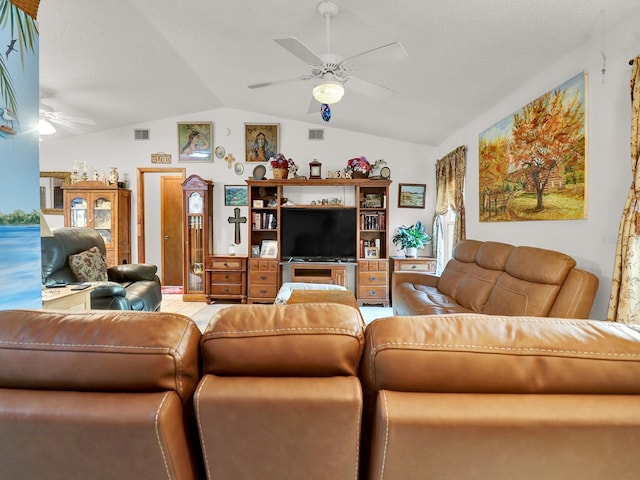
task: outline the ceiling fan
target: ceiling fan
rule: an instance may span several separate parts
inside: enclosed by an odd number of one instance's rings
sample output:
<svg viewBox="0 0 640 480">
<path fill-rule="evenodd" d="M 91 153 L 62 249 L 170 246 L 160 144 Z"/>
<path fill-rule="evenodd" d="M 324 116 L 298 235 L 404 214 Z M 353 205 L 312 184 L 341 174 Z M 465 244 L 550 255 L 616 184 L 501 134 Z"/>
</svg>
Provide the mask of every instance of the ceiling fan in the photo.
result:
<svg viewBox="0 0 640 480">
<path fill-rule="evenodd" d="M 395 42 L 372 49 L 344 59 L 340 56 L 331 52 L 330 37 L 330 24 L 331 18 L 336 16 L 339 10 L 337 5 L 331 1 L 324 1 L 319 4 L 318 9 L 325 21 L 327 46 L 327 54 L 317 55 L 295 37 L 275 39 L 277 43 L 297 57 L 310 65 L 312 72 L 296 77 L 249 85 L 251 89 L 260 88 L 274 85 L 299 81 L 315 80 L 312 102 L 310 108 L 310 112 L 319 109 L 321 104 L 332 104 L 340 101 L 344 93 L 344 87 L 364 95 L 377 99 L 389 97 L 395 92 L 391 89 L 363 79 L 353 74 L 357 70 L 403 60 L 409 57 L 400 43 Z"/>
<path fill-rule="evenodd" d="M 57 112 L 54 108 L 41 102 L 39 108 L 39 129 L 40 133 L 45 135 L 52 134 L 56 132 L 55 126 L 59 126 L 67 129 L 74 133 L 80 134 L 84 132 L 76 125 L 95 125 L 94 121 L 88 118 L 69 115 L 61 112 Z"/>
</svg>

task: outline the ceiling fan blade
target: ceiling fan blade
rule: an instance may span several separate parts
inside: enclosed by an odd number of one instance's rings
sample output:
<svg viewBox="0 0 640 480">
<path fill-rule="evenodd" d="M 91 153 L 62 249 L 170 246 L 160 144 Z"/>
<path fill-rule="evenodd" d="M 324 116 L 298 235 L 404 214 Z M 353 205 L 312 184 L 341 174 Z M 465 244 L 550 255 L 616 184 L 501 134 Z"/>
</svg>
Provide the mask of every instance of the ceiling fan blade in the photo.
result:
<svg viewBox="0 0 640 480">
<path fill-rule="evenodd" d="M 275 42 L 306 63 L 312 65 L 321 65 L 325 62 L 316 54 L 296 38 L 294 37 L 287 38 L 274 39 Z"/>
<path fill-rule="evenodd" d="M 345 84 L 350 90 L 372 98 L 382 99 L 387 98 L 393 95 L 395 91 L 391 89 L 358 77 L 351 76 L 346 79 Z"/>
<path fill-rule="evenodd" d="M 307 112 L 307 113 L 311 114 L 320 112 L 321 110 L 321 105 L 312 95 L 311 99 Z"/>
<path fill-rule="evenodd" d="M 77 123 L 87 125 L 95 125 L 95 122 L 91 119 L 87 118 L 68 115 L 61 112 L 56 112 L 50 115 L 54 118 L 73 123 Z"/>
<path fill-rule="evenodd" d="M 370 67 L 404 60 L 409 56 L 400 43 L 394 42 L 368 51 L 366 51 L 345 59 L 342 63 L 346 65 L 350 71 L 354 71 Z"/>
<path fill-rule="evenodd" d="M 252 89 L 265 87 L 275 85 L 287 83 L 291 83 L 297 81 L 302 81 L 310 79 L 314 77 L 311 75 L 304 75 L 300 76 L 291 78 L 272 81 L 256 84 L 250 85 L 247 87 Z"/>
<path fill-rule="evenodd" d="M 54 118 L 47 119 L 53 124 L 67 129 L 73 133 L 78 134 L 80 134 L 85 133 L 73 123 L 62 119 L 56 118 L 54 116 Z"/>
</svg>

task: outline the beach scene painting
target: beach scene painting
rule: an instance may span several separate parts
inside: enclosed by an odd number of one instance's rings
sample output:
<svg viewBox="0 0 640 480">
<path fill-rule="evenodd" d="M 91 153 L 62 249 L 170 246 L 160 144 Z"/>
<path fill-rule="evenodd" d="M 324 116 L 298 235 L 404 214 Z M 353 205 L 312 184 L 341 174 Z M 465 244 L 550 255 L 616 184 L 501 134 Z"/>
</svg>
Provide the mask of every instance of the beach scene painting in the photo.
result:
<svg viewBox="0 0 640 480">
<path fill-rule="evenodd" d="M 581 72 L 552 90 L 539 97 L 481 133 L 479 139 L 479 214 L 481 222 L 585 219 L 587 214 L 586 190 L 587 180 L 587 72 Z"/>
<path fill-rule="evenodd" d="M 0 0 L 0 45 L 12 45 L 12 49 L 3 54 L 0 64 L 0 111 L 0 121 L 4 128 L 0 129 L 0 170 L 5 173 L 0 176 L 0 285 L 0 309 L 21 308 L 42 308 L 42 286 L 40 232 L 39 143 L 38 127 L 39 89 L 38 66 L 38 35 L 35 20 L 7 0 Z"/>
</svg>

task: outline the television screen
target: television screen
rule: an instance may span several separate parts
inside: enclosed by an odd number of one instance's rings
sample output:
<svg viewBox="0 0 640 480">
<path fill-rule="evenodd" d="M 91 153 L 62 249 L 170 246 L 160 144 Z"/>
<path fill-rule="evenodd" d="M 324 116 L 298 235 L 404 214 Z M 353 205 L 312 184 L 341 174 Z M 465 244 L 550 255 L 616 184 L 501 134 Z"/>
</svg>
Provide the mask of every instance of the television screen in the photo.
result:
<svg viewBox="0 0 640 480">
<path fill-rule="evenodd" d="M 354 261 L 356 256 L 356 208 L 282 208 L 281 213 L 281 255 L 284 260 L 294 259 L 315 260 L 345 260 Z"/>
</svg>

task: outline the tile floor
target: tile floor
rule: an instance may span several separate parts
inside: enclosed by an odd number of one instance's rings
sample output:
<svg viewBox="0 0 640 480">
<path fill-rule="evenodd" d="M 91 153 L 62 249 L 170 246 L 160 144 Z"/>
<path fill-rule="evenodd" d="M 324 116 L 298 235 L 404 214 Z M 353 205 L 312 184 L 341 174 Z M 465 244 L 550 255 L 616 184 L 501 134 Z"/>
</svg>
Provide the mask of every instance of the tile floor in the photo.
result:
<svg viewBox="0 0 640 480">
<path fill-rule="evenodd" d="M 193 319 L 203 332 L 209 321 L 216 312 L 231 305 L 238 305 L 238 303 L 219 303 L 207 304 L 203 302 L 183 302 L 181 294 L 163 294 L 161 309 L 162 312 L 180 313 Z M 366 323 L 370 323 L 374 319 L 393 315 L 391 307 L 363 306 L 360 310 Z"/>
</svg>

